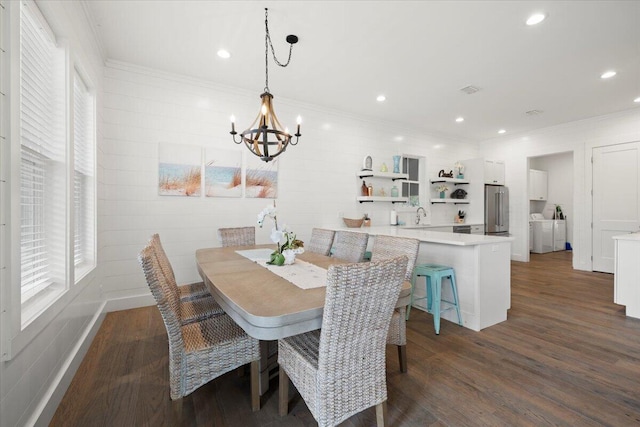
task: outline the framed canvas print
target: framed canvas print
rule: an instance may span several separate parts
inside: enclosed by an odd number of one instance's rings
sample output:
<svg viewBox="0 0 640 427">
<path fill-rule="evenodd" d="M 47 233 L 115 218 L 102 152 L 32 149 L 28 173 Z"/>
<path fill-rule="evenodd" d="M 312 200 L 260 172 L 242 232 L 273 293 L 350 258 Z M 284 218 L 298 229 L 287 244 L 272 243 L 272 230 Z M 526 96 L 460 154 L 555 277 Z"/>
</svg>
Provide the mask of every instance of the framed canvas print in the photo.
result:
<svg viewBox="0 0 640 427">
<path fill-rule="evenodd" d="M 278 164 L 279 160 L 277 158 L 269 162 L 264 162 L 255 156 L 251 155 L 247 157 L 245 184 L 245 196 L 248 198 L 277 198 L 278 170 Z"/>
<path fill-rule="evenodd" d="M 204 188 L 206 197 L 242 197 L 242 182 L 241 175 L 242 151 L 222 150 L 211 148 L 206 148 L 205 151 L 204 167 L 205 181 Z"/>
<path fill-rule="evenodd" d="M 185 145 L 168 143 L 160 143 L 158 148 L 159 154 L 159 182 L 158 186 L 159 190 L 159 195 L 168 196 L 182 196 L 199 197 L 201 193 L 201 177 L 202 149 L 198 146 Z"/>
</svg>

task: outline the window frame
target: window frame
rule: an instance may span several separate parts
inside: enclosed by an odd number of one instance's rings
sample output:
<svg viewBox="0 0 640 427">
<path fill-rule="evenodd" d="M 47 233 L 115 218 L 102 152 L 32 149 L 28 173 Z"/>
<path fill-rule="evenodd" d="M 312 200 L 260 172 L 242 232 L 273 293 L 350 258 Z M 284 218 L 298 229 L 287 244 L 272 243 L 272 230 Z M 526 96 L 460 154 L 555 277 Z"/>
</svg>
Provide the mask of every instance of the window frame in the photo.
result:
<svg viewBox="0 0 640 427">
<path fill-rule="evenodd" d="M 83 57 L 75 57 L 65 40 L 57 40 L 59 48 L 63 50 L 64 86 L 65 180 L 65 205 L 64 232 L 65 278 L 64 289 L 56 298 L 49 301 L 26 323 L 22 322 L 23 309 L 21 301 L 20 224 L 21 220 L 20 197 L 21 128 L 20 123 L 20 75 L 21 71 L 20 56 L 20 15 L 22 7 L 35 8 L 41 20 L 47 21 L 33 0 L 23 0 L 19 2 L 1 2 L 4 7 L 0 30 L 4 31 L 3 40 L 7 40 L 2 67 L 6 97 L 5 108 L 0 108 L 0 120 L 4 120 L 6 137 L 0 148 L 0 164 L 2 168 L 0 199 L 1 230 L 0 259 L 2 266 L 0 273 L 3 282 L 10 285 L 0 287 L 0 311 L 2 315 L 0 323 L 0 354 L 3 361 L 10 360 L 27 347 L 29 343 L 54 321 L 90 283 L 97 279 L 97 140 L 98 127 L 95 86 L 82 67 Z M 94 214 L 92 227 L 94 260 L 83 272 L 74 272 L 73 255 L 74 224 L 73 187 L 74 156 L 73 147 L 73 70 L 78 70 L 92 97 L 93 109 L 93 126 L 91 139 L 93 146 L 92 160 L 94 175 L 92 185 L 93 197 L 92 206 Z"/>
</svg>

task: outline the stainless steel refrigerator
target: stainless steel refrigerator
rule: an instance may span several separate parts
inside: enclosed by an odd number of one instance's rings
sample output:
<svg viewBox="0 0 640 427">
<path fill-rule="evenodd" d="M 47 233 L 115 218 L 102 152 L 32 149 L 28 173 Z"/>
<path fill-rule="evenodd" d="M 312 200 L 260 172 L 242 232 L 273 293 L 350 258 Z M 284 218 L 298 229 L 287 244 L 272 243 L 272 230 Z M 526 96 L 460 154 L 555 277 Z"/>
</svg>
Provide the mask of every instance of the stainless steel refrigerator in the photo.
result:
<svg viewBox="0 0 640 427">
<path fill-rule="evenodd" d="M 509 231 L 509 195 L 508 188 L 504 186 L 490 185 L 485 185 L 485 234 L 492 235 L 506 235 Z"/>
</svg>

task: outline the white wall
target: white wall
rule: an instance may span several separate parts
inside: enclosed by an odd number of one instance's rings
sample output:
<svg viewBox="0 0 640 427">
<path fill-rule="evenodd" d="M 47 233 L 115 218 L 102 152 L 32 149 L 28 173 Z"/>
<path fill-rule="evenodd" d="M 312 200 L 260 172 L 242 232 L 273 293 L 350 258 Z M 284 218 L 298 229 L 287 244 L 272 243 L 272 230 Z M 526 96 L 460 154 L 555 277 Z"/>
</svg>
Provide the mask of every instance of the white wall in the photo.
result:
<svg viewBox="0 0 640 427">
<path fill-rule="evenodd" d="M 573 152 L 573 200 L 574 220 L 572 228 L 573 248 L 573 265 L 575 269 L 591 270 L 591 233 L 592 203 L 591 199 L 592 179 L 591 154 L 594 147 L 618 144 L 640 140 L 640 109 L 636 108 L 623 112 L 565 124 L 518 135 L 500 137 L 485 141 L 480 144 L 485 157 L 505 160 L 506 183 L 510 188 L 510 206 L 511 232 L 516 239 L 512 245 L 512 260 L 527 261 L 529 255 L 526 236 L 528 235 L 528 212 L 529 208 L 527 180 L 528 175 L 527 158 L 566 152 Z"/>
<path fill-rule="evenodd" d="M 57 406 L 100 323 L 103 303 L 100 293 L 100 268 L 73 286 L 49 309 L 41 317 L 21 331 L 19 310 L 10 309 L 0 315 L 0 328 L 3 344 L 12 347 L 2 349 L 11 352 L 11 360 L 0 362 L 0 425 L 6 427 L 37 424 L 47 425 Z M 70 53 L 69 64 L 80 64 L 85 75 L 99 94 L 101 90 L 103 65 L 98 46 L 94 42 L 93 34 L 86 21 L 81 4 L 77 2 L 51 2 L 38 2 L 43 14 L 62 44 L 67 46 Z M 12 62 L 17 56 L 17 32 L 12 29 L 10 42 Z M 98 180 L 102 178 L 100 125 L 98 116 Z M 2 281 L 2 298 L 9 297 L 17 285 Z M 18 10 L 19 2 L 3 2 L 14 19 Z M 11 86 L 11 96 L 17 96 L 19 87 Z M 101 109 L 99 104 L 97 110 L 99 117 Z M 3 246 L 3 251 L 9 249 Z"/>
<path fill-rule="evenodd" d="M 158 195 L 158 143 L 167 142 L 241 151 L 246 156 L 251 155 L 246 148 L 233 144 L 230 134 L 229 115 L 235 114 L 239 130 L 248 125 L 258 112 L 260 87 L 256 81 L 256 91 L 251 93 L 218 86 L 205 82 L 140 68 L 127 64 L 109 62 L 105 70 L 104 115 L 105 159 L 105 196 L 98 210 L 103 224 L 101 262 L 104 273 L 103 289 L 107 299 L 122 299 L 116 308 L 152 302 L 136 257 L 152 233 L 159 233 L 180 282 L 199 280 L 195 267 L 194 253 L 197 248 L 219 246 L 215 230 L 220 227 L 255 225 L 257 213 L 272 201 L 266 199 L 166 197 Z M 405 129 L 397 125 L 377 122 L 279 98 L 274 87 L 274 108 L 281 122 L 292 127 L 298 113 L 303 117 L 302 136 L 298 145 L 287 150 L 280 160 L 278 197 L 279 221 L 288 225 L 303 240 L 308 240 L 313 226 L 343 224 L 339 212 L 350 218 L 368 213 L 374 225 L 387 223 L 391 203 L 356 203 L 362 181 L 355 177 L 366 155 L 372 155 L 374 169 L 378 169 L 383 161 L 392 169 L 392 156 L 400 152 L 426 156 L 428 176 L 435 176 L 440 168 L 452 169 L 455 160 L 479 155 L 475 144 Z M 257 242 L 269 244 L 268 233 L 273 225 L 267 221 L 264 229 L 257 229 Z M 394 142 L 397 135 L 403 135 L 402 142 Z M 387 192 L 392 184 L 387 182 Z"/>
<path fill-rule="evenodd" d="M 567 242 L 573 243 L 573 218 L 574 214 L 573 203 L 573 153 L 560 153 L 547 156 L 535 157 L 530 159 L 530 168 L 540 170 L 547 171 L 548 175 L 548 197 L 546 202 L 530 201 L 530 204 L 536 204 L 536 209 L 529 212 L 543 212 L 543 210 L 555 209 L 555 205 L 560 205 L 566 220 L 567 232 Z"/>
</svg>

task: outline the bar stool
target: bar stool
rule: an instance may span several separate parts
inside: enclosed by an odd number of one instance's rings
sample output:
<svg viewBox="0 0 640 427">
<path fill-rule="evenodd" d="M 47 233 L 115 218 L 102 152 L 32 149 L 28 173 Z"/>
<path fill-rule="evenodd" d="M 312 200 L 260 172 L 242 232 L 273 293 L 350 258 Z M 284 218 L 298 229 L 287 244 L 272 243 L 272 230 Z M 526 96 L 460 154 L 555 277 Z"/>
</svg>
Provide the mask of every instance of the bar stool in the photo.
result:
<svg viewBox="0 0 640 427">
<path fill-rule="evenodd" d="M 443 311 L 449 310 L 455 308 L 458 319 L 458 324 L 462 326 L 462 319 L 460 311 L 454 270 L 452 267 L 434 264 L 422 264 L 415 267 L 412 280 L 413 284 L 411 292 L 411 301 L 407 311 L 406 318 L 409 319 L 410 311 L 414 301 L 427 299 L 427 311 L 433 315 L 436 335 L 440 333 L 440 316 Z M 426 296 L 420 298 L 414 299 L 414 287 L 419 276 L 424 276 L 426 280 Z M 442 282 L 442 278 L 449 278 L 453 297 L 453 301 L 443 300 L 441 296 Z M 448 307 L 441 309 L 441 303 L 446 303 Z"/>
</svg>

